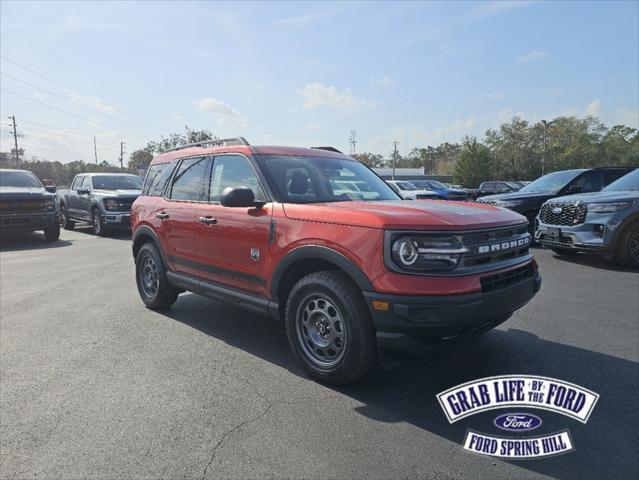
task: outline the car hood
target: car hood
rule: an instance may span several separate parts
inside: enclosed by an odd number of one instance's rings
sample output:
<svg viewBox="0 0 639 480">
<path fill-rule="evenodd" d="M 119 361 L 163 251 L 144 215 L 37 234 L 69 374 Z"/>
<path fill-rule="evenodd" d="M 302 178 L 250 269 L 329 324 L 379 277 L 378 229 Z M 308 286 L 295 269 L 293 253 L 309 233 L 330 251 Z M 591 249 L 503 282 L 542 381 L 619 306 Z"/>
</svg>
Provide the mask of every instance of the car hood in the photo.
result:
<svg viewBox="0 0 639 480">
<path fill-rule="evenodd" d="M 541 200 L 551 198 L 555 196 L 554 194 L 545 193 L 523 192 L 512 192 L 508 193 L 504 193 L 484 196 L 477 200 L 480 202 L 488 200 L 489 201 L 507 201 L 516 200 L 537 199 Z"/>
<path fill-rule="evenodd" d="M 92 194 L 107 197 L 132 197 L 141 195 L 141 190 L 121 189 L 113 190 L 109 190 L 95 189 Z"/>
<path fill-rule="evenodd" d="M 18 199 L 41 198 L 54 198 L 55 194 L 48 192 L 43 188 L 39 187 L 39 188 L 10 187 L 0 187 L 0 197 L 4 199 Z"/>
<path fill-rule="evenodd" d="M 595 192 L 584 194 L 577 194 L 559 197 L 553 199 L 549 202 L 555 203 L 556 202 L 560 203 L 571 202 L 582 202 L 586 203 L 591 202 L 604 202 L 627 201 L 639 200 L 639 191 L 627 190 L 629 191 L 607 191 Z"/>
<path fill-rule="evenodd" d="M 488 205 L 430 200 L 419 200 L 413 201 L 392 200 L 388 201 L 357 201 L 311 204 L 283 204 L 285 215 L 290 219 L 338 224 L 383 229 L 440 230 L 464 230 L 488 228 L 520 224 L 526 221 L 524 217 L 512 211 Z"/>
</svg>

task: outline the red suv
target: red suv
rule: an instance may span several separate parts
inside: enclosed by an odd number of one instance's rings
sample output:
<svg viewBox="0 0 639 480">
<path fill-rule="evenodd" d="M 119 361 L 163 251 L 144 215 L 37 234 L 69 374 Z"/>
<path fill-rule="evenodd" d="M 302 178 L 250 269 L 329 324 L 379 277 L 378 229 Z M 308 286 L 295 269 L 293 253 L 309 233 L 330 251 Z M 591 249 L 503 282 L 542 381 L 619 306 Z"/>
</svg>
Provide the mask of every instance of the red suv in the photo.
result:
<svg viewBox="0 0 639 480">
<path fill-rule="evenodd" d="M 363 376 L 376 365 L 378 345 L 411 348 L 424 342 L 447 340 L 485 331 L 507 320 L 513 312 L 526 304 L 540 288 L 541 279 L 529 249 L 530 237 L 525 216 L 495 206 L 425 200 L 404 202 L 384 181 L 363 164 L 330 147 L 306 148 L 251 146 L 242 137 L 187 145 L 156 156 L 148 169 L 142 193 L 133 205 L 131 215 L 137 286 L 143 302 L 151 309 L 168 308 L 184 290 L 227 301 L 285 321 L 289 344 L 311 376 L 326 383 L 343 384 Z"/>
</svg>

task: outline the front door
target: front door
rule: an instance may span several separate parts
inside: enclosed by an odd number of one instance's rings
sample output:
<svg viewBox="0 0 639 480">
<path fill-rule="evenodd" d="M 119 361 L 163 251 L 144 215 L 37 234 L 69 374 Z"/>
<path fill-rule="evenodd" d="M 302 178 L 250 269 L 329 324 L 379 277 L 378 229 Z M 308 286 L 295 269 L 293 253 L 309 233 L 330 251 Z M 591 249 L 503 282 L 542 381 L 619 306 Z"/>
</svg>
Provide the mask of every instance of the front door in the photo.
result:
<svg viewBox="0 0 639 480">
<path fill-rule="evenodd" d="M 84 179 L 80 187 L 78 187 L 87 193 L 77 194 L 77 213 L 78 217 L 87 220 L 91 220 L 90 206 L 91 198 L 92 183 L 92 179 L 88 174 Z"/>
<path fill-rule="evenodd" d="M 197 206 L 196 217 L 198 221 L 196 237 L 196 248 L 201 266 L 201 276 L 207 281 L 240 289 L 263 296 L 268 296 L 266 285 L 267 262 L 269 257 L 269 234 L 272 212 L 272 203 L 266 203 L 263 207 L 241 208 L 224 207 L 220 203 L 220 197 L 226 187 L 247 187 L 252 189 L 257 200 L 266 201 L 266 197 L 253 166 L 247 157 L 237 154 L 217 155 L 213 161 L 208 187 L 208 202 Z"/>
</svg>

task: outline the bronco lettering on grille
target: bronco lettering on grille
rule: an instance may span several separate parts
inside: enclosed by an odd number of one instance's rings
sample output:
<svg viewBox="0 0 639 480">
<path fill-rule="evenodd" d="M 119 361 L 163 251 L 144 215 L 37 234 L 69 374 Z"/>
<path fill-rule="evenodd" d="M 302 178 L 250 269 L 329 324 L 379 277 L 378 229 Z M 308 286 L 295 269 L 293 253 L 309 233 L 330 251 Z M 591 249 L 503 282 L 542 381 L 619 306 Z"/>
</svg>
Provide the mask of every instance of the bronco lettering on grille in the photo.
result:
<svg viewBox="0 0 639 480">
<path fill-rule="evenodd" d="M 482 245 L 477 247 L 479 254 L 498 251 L 502 251 L 516 248 L 528 245 L 530 242 L 530 237 L 526 235 L 526 237 L 515 240 L 487 245 Z"/>
</svg>

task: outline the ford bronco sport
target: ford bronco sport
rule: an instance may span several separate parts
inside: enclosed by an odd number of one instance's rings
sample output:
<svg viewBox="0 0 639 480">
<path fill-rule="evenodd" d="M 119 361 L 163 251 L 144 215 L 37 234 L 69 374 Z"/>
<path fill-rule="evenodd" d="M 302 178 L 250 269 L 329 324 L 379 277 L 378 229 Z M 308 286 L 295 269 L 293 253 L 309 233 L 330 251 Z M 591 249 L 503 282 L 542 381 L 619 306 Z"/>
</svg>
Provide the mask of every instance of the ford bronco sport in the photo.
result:
<svg viewBox="0 0 639 480">
<path fill-rule="evenodd" d="M 355 380 L 370 371 L 377 362 L 377 347 L 392 346 L 411 348 L 428 340 L 448 340 L 486 331 L 502 322 L 527 303 L 540 288 L 541 279 L 529 249 L 530 237 L 524 216 L 495 206 L 439 201 L 405 202 L 368 167 L 332 148 L 252 147 L 242 137 L 188 145 L 156 156 L 148 169 L 141 196 L 134 203 L 131 212 L 136 279 L 140 296 L 149 309 L 169 308 L 184 290 L 231 302 L 284 321 L 292 350 L 312 377 L 327 383 L 340 384 Z"/>
</svg>

